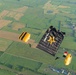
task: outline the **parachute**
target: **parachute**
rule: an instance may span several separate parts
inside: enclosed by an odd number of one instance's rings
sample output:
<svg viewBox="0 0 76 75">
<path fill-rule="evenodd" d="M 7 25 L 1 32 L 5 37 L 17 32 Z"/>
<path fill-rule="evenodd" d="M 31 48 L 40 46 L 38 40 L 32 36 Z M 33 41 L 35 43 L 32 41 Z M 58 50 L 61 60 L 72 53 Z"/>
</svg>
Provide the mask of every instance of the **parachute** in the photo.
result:
<svg viewBox="0 0 76 75">
<path fill-rule="evenodd" d="M 38 48 L 54 56 L 55 56 L 57 52 L 59 47 L 60 47 L 60 45 L 62 42 L 64 38 L 65 32 L 64 32 L 57 30 L 55 30 L 57 29 L 52 26 L 50 26 L 46 31 L 40 41 L 38 45 L 37 44 L 37 48 Z"/>
</svg>

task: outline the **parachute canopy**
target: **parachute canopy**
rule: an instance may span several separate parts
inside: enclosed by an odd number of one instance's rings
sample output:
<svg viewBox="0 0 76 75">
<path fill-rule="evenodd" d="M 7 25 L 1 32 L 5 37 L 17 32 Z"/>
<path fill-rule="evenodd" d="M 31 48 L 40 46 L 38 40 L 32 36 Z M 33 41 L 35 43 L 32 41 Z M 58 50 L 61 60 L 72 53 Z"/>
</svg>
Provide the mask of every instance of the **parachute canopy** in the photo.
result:
<svg viewBox="0 0 76 75">
<path fill-rule="evenodd" d="M 57 29 L 52 26 L 50 26 L 46 31 L 40 41 L 38 45 L 37 44 L 37 48 L 41 49 L 41 50 L 45 51 L 50 54 L 54 56 L 55 56 L 56 53 L 60 45 L 64 38 L 65 32 L 64 32 L 57 30 L 55 30 Z"/>
<path fill-rule="evenodd" d="M 70 64 L 72 59 L 72 55 L 71 54 L 67 54 L 67 55 L 64 61 L 65 65 L 69 65 Z"/>
<path fill-rule="evenodd" d="M 29 40 L 31 35 L 27 32 L 23 32 L 19 37 L 19 39 L 25 42 L 29 42 L 27 41 Z"/>
</svg>

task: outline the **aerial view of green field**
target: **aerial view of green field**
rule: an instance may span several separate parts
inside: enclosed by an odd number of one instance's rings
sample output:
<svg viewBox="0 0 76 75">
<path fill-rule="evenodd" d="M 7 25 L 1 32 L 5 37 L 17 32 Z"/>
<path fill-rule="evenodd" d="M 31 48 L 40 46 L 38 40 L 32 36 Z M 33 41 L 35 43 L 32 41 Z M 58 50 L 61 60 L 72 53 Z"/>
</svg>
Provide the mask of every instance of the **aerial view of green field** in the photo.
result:
<svg viewBox="0 0 76 75">
<path fill-rule="evenodd" d="M 0 75 L 76 75 L 76 0 L 0 0 Z M 58 50 L 55 57 L 44 51 L 37 48 L 36 47 L 40 40 L 44 34 L 45 32 L 50 26 L 53 26 L 58 30 L 65 32 L 66 34 L 64 38 L 64 39 L 60 45 L 59 49 Z M 65 51 L 72 54 L 72 60 L 70 64 L 71 65 L 66 66 L 64 63 L 64 59 L 62 56 Z M 22 32 L 27 32 L 31 34 L 31 36 L 30 40 L 26 43 L 20 40 L 19 37 Z M 55 58 L 56 57 L 61 57 L 59 58 L 61 59 L 55 60 Z"/>
</svg>

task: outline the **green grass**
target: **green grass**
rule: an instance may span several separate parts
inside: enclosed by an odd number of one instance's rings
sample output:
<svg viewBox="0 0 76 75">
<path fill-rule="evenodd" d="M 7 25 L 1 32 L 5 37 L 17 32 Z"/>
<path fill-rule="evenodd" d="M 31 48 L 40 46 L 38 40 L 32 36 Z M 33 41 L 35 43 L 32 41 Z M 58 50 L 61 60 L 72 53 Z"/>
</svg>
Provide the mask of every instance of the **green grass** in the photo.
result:
<svg viewBox="0 0 76 75">
<path fill-rule="evenodd" d="M 11 1 L 13 0 L 2 0 L 4 1 L 0 1 L 2 5 L 1 8 L 1 10 L 6 10 L 4 9 L 9 10 L 10 10 L 14 8 L 16 9 L 17 8 L 25 6 L 31 7 L 34 8 L 32 7 L 37 7 L 43 5 L 48 1 L 46 0 L 41 0 L 43 1 L 39 0 L 32 0 L 34 1 L 28 0 L 30 1 L 26 0 L 27 1 L 23 0 L 19 0 L 21 1 L 15 0 Z M 10 6 L 10 7 L 9 8 L 9 6 Z"/>
<path fill-rule="evenodd" d="M 0 38 L 0 51 L 5 51 L 8 47 L 8 45 L 9 47 L 12 42 L 12 41 L 6 39 Z"/>
<path fill-rule="evenodd" d="M 40 67 L 42 63 L 31 60 L 23 57 L 22 58 L 17 56 L 13 56 L 9 54 L 4 53 L 0 58 L 0 62 L 4 64 L 4 65 L 8 65 L 9 64 L 13 65 L 13 67 L 15 67 L 19 65 L 32 70 L 36 70 Z"/>
<path fill-rule="evenodd" d="M 11 46 L 6 50 L 7 53 L 14 54 L 18 56 L 21 56 L 33 59 L 44 63 L 51 63 L 49 62 L 54 63 L 53 62 L 54 57 L 53 56 L 49 56 L 51 55 L 41 50 L 37 49 L 36 49 L 29 47 L 29 45 L 17 42 L 13 42 Z M 52 62 L 51 61 L 52 59 Z"/>
<path fill-rule="evenodd" d="M 42 75 L 42 74 L 34 72 L 29 70 L 26 70 L 22 73 L 25 75 Z"/>
<path fill-rule="evenodd" d="M 60 49 L 56 56 L 58 56 L 62 58 L 63 59 L 55 60 L 56 59 L 47 53 L 41 50 L 35 49 L 30 48 L 29 45 L 24 44 L 20 43 L 14 42 L 7 50 L 6 52 L 12 54 L 19 56 L 26 57 L 32 59 L 33 59 L 42 63 L 50 64 L 50 65 L 60 68 L 64 67 L 65 68 L 70 68 L 72 71 L 72 66 L 74 71 L 76 69 L 74 64 L 76 60 L 75 61 L 75 56 L 73 56 L 73 61 L 69 67 L 68 65 L 68 67 L 64 65 L 64 59 L 62 57 L 64 51 L 61 50 L 63 49 Z M 3 60 L 4 60 L 4 59 L 3 58 Z M 29 64 L 30 64 L 30 63 L 29 62 Z M 58 63 L 59 63 L 59 64 L 58 65 Z M 74 67 L 73 68 L 73 66 L 74 66 Z"/>
<path fill-rule="evenodd" d="M 45 28 L 46 24 L 46 23 L 49 21 L 45 19 L 44 13 L 42 8 L 30 8 L 25 12 L 24 16 L 19 20 L 23 23 L 25 23 L 29 26 L 27 27 L 36 28 L 42 29 Z M 32 15 L 31 16 L 31 14 L 32 14 Z"/>
<path fill-rule="evenodd" d="M 16 75 L 16 74 L 7 70 L 0 69 L 0 75 Z"/>
<path fill-rule="evenodd" d="M 63 43 L 62 41 L 61 47 L 71 49 L 76 50 L 76 42 L 74 41 L 74 37 L 67 36 L 66 38 L 65 36 Z"/>
<path fill-rule="evenodd" d="M 1 51 L 0 51 L 0 56 L 5 52 Z"/>
<path fill-rule="evenodd" d="M 76 9 L 75 7 L 76 5 L 66 3 L 68 2 L 66 1 L 70 1 L 73 2 L 70 0 L 63 0 L 66 2 L 64 2 L 61 0 L 52 0 L 51 4 L 53 4 L 53 8 L 57 8 L 57 9 L 60 12 L 54 15 L 55 14 L 44 14 L 44 9 L 42 8 L 47 1 L 48 0 L 36 0 L 30 1 L 32 0 L 25 0 L 27 1 L 23 0 L 18 1 L 16 0 L 2 0 L 4 1 L 0 1 L 0 9 L 1 7 L 0 12 L 2 12 L 4 10 L 8 10 L 17 9 L 24 6 L 28 6 L 29 7 L 25 13 L 24 12 L 24 16 L 18 21 L 26 25 L 27 23 L 27 27 L 20 29 L 22 30 L 16 31 L 11 28 L 13 27 L 8 27 L 8 25 L 2 28 L 1 30 L 12 32 L 19 33 L 19 34 L 23 32 L 23 31 L 27 31 L 27 32 L 31 33 L 32 36 L 30 37 L 33 39 L 37 42 L 39 42 L 40 39 L 44 33 L 47 28 L 51 25 L 52 25 L 58 29 L 58 21 L 60 20 L 62 25 L 65 25 L 66 27 L 61 26 L 61 30 L 66 32 L 67 35 L 65 37 L 61 45 L 62 48 L 67 48 L 72 50 L 72 49 L 76 50 L 76 46 L 75 48 L 76 42 L 74 42 L 74 40 L 75 38 L 70 35 L 72 32 L 73 31 L 69 28 L 67 28 L 67 25 L 70 26 L 68 22 L 76 23 L 75 18 L 76 18 L 75 13 Z M 50 64 L 54 66 L 58 66 L 56 67 L 60 68 L 62 67 L 67 68 L 71 70 L 76 70 L 75 61 L 76 63 L 75 56 L 73 56 L 73 60 L 69 67 L 65 66 L 64 67 L 63 58 L 62 60 L 60 59 L 56 61 L 53 59 L 56 59 L 47 53 L 43 51 L 38 49 L 30 48 L 29 45 L 28 45 L 21 43 L 17 42 L 13 42 L 5 39 L 0 38 L 0 49 L 3 50 L 7 50 L 4 52 L 8 53 L 10 53 L 8 54 L 7 54 L 0 52 L 1 58 L 0 57 L 1 62 L 3 62 L 7 64 L 8 63 L 10 63 L 14 65 L 20 65 L 36 70 L 34 69 L 38 68 L 40 62 L 43 63 L 47 63 L 45 64 L 43 64 L 39 70 L 39 72 L 40 72 L 44 73 L 44 68 L 45 69 L 46 69 L 48 64 Z M 69 6 L 70 8 L 63 9 L 59 8 L 56 7 L 60 5 Z M 45 74 L 47 72 L 48 75 L 50 74 L 54 75 L 58 75 L 57 74 L 53 72 L 48 69 L 48 71 L 45 71 Z M 36 74 L 31 71 L 26 71 L 27 75 L 33 74 L 31 75 L 38 75 Z M 14 22 L 16 21 L 13 18 L 5 17 L 3 19 L 9 20 L 9 19 Z M 58 56 L 62 56 L 63 55 L 63 51 L 59 52 L 61 53 L 57 53 Z M 36 62 L 31 60 L 23 59 L 26 58 L 28 58 L 33 59 L 37 61 L 40 61 L 38 62 Z M 18 57 L 13 56 L 9 54 L 14 54 L 12 55 L 17 55 Z M 63 12 L 68 12 L 71 14 L 66 14 Z M 25 57 L 24 58 L 19 58 L 21 57 Z M 76 0 L 72 0 L 74 1 Z M 38 35 L 39 34 L 41 35 Z M 31 62 L 33 63 L 30 63 Z M 31 73 L 28 73 L 29 72 Z"/>
</svg>

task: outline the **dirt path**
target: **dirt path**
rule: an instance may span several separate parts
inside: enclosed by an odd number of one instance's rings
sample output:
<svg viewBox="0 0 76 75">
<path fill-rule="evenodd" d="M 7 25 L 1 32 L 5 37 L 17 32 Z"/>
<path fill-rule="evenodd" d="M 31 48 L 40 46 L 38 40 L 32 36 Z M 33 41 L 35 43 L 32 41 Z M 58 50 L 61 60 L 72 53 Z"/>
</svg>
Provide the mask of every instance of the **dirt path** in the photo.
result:
<svg viewBox="0 0 76 75">
<path fill-rule="evenodd" d="M 14 41 L 25 43 L 26 42 L 21 41 L 18 37 L 21 35 L 13 32 L 4 31 L 0 30 L 0 38 L 3 38 L 8 39 Z M 31 44 L 32 46 L 30 47 L 36 48 L 37 43 L 35 43 L 35 41 L 31 39 L 28 41 L 29 42 L 25 44 Z"/>
<path fill-rule="evenodd" d="M 0 30 L 0 38 L 2 38 L 9 39 L 9 40 L 21 42 L 18 38 L 19 36 L 19 34 L 11 32 L 5 31 Z"/>
</svg>

